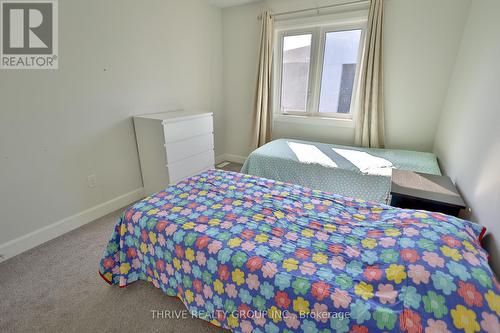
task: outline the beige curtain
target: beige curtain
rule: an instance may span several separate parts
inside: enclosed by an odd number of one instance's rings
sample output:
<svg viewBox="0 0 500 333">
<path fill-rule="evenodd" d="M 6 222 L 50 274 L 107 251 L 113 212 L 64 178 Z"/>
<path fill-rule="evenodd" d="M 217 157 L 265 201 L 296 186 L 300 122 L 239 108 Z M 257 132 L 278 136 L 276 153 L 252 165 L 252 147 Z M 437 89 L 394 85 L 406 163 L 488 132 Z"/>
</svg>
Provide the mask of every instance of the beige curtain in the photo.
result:
<svg viewBox="0 0 500 333">
<path fill-rule="evenodd" d="M 259 59 L 257 85 L 255 97 L 254 112 L 254 132 L 252 144 L 254 149 L 263 145 L 271 140 L 272 120 L 272 102 L 271 89 L 273 50 L 273 38 L 274 20 L 268 11 L 262 14 L 262 25 Z"/>
<path fill-rule="evenodd" d="M 384 106 L 383 62 L 383 0 L 371 0 L 367 26 L 365 43 L 361 66 L 361 72 L 359 89 L 357 117 L 356 123 L 355 144 L 359 146 L 368 147 L 378 147 L 383 148 L 385 143 Z"/>
</svg>

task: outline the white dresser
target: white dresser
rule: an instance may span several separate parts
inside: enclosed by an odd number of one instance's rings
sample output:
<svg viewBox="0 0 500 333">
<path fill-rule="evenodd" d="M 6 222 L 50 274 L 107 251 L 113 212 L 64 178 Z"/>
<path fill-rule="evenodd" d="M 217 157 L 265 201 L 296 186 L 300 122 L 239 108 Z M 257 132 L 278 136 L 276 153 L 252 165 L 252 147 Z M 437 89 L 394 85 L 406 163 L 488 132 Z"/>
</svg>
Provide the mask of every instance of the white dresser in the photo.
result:
<svg viewBox="0 0 500 333">
<path fill-rule="evenodd" d="M 169 185 L 200 172 L 214 167 L 213 113 L 200 113 L 184 111 L 172 111 L 168 112 L 143 115 L 134 117 L 134 123 L 143 181 L 146 196 L 160 191 Z"/>
</svg>

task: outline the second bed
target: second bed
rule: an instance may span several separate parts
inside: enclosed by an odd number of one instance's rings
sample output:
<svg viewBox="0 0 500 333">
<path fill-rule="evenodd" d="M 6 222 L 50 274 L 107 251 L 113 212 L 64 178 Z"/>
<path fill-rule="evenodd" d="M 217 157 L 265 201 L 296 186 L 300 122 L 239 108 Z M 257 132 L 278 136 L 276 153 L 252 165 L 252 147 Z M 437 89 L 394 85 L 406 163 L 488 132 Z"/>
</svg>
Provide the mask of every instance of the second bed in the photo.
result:
<svg viewBox="0 0 500 333">
<path fill-rule="evenodd" d="M 250 154 L 241 171 L 247 174 L 297 184 L 314 189 L 335 193 L 340 195 L 383 203 L 387 203 L 390 191 L 392 169 L 399 169 L 431 174 L 442 175 L 435 155 L 430 153 L 390 149 L 361 148 L 287 139 L 280 139 L 271 142 L 259 148 Z"/>
</svg>

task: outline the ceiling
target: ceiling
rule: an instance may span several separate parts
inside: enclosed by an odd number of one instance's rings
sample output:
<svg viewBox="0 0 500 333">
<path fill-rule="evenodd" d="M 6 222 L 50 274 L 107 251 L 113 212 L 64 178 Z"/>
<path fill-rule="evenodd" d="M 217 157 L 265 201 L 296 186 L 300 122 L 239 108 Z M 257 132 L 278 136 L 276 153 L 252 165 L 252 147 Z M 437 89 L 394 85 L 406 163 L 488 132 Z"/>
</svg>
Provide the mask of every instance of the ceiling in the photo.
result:
<svg viewBox="0 0 500 333">
<path fill-rule="evenodd" d="M 255 2 L 262 1 L 260 0 L 208 0 L 209 3 L 215 6 L 224 8 L 225 7 L 237 6 L 240 5 Z"/>
</svg>

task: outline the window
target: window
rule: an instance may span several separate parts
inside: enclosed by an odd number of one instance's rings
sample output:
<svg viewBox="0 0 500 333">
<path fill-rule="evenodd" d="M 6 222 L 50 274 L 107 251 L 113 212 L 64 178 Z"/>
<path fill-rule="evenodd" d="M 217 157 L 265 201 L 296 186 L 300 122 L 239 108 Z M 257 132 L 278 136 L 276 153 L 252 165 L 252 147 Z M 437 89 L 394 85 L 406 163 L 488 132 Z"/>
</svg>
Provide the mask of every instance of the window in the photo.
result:
<svg viewBox="0 0 500 333">
<path fill-rule="evenodd" d="M 355 84 L 358 73 L 363 27 L 363 22 L 354 24 L 330 26 L 326 25 L 301 30 L 293 29 L 287 29 L 277 30 L 278 42 L 276 54 L 275 71 L 277 77 L 274 90 L 276 106 L 281 114 L 325 117 L 352 118 L 352 109 L 355 93 Z"/>
<path fill-rule="evenodd" d="M 357 64 L 361 30 L 356 30 L 351 30 L 332 32 L 326 33 L 322 71 L 321 89 L 319 107 L 319 112 L 349 114 L 351 103 Z"/>
<path fill-rule="evenodd" d="M 302 35 L 296 35 L 284 36 L 283 41 L 282 81 L 282 89 L 281 100 L 282 110 L 294 112 L 307 112 L 307 105 L 309 86 L 310 61 L 312 34 L 304 34 Z"/>
</svg>

